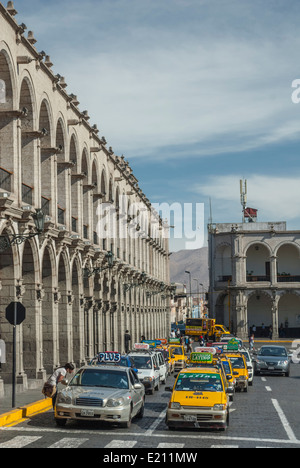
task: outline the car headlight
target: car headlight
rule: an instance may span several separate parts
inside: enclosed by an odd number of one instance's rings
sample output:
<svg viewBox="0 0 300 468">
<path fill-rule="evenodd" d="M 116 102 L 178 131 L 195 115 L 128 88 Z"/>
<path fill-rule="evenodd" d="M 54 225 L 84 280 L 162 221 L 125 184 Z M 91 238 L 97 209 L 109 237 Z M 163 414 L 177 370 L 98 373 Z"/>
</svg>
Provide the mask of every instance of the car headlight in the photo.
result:
<svg viewBox="0 0 300 468">
<path fill-rule="evenodd" d="M 285 361 L 280 362 L 281 365 L 288 365 L 289 361 L 285 360 Z"/>
<path fill-rule="evenodd" d="M 57 403 L 67 404 L 71 404 L 72 402 L 72 398 L 70 396 L 66 395 L 62 394 L 64 393 L 59 393 L 57 397 Z"/>
<path fill-rule="evenodd" d="M 171 408 L 169 409 L 175 409 L 180 410 L 181 408 L 181 404 L 177 402 L 171 402 L 169 407 Z"/>
<path fill-rule="evenodd" d="M 107 402 L 106 406 L 109 407 L 114 407 L 114 408 L 118 407 L 123 406 L 125 402 L 124 398 L 118 398 L 116 399 L 109 399 Z"/>
<path fill-rule="evenodd" d="M 151 377 L 146 377 L 145 376 L 144 381 L 152 382 L 153 378 Z"/>
<path fill-rule="evenodd" d="M 226 405 L 220 404 L 216 404 L 215 406 L 214 404 L 214 408 L 213 406 L 214 411 L 224 411 L 226 409 Z"/>
</svg>

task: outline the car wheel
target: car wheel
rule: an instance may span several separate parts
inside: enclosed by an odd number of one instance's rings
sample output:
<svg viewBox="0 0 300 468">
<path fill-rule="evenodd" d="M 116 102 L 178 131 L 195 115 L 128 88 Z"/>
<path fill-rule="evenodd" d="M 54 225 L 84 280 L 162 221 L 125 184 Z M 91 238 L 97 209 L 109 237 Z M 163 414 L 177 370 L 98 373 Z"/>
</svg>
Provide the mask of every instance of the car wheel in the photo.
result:
<svg viewBox="0 0 300 468">
<path fill-rule="evenodd" d="M 141 408 L 136 417 L 139 419 L 142 419 L 144 415 L 145 405 L 145 400 L 143 399 L 142 407 Z"/>
</svg>

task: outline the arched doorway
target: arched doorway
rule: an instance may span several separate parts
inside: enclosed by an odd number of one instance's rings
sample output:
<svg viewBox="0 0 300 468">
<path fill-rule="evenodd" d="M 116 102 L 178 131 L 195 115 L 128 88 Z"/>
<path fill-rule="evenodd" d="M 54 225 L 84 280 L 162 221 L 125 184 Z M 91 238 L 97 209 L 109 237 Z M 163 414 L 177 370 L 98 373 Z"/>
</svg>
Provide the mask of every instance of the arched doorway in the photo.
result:
<svg viewBox="0 0 300 468">
<path fill-rule="evenodd" d="M 272 309 L 273 305 L 272 298 L 268 294 L 258 290 L 250 295 L 248 299 L 247 309 L 248 327 L 248 331 L 255 326 L 257 330 L 255 336 L 258 337 L 263 337 L 268 336 L 268 331 L 271 324 L 273 327 L 273 320 Z"/>
<path fill-rule="evenodd" d="M 45 369 L 48 374 L 53 371 L 58 361 L 57 351 L 55 345 L 57 333 L 55 316 L 54 297 L 54 290 L 55 282 L 54 273 L 55 275 L 54 261 L 51 255 L 51 251 L 49 248 L 45 248 L 42 264 L 42 279 L 44 294 L 42 310 L 43 345 L 43 360 Z"/>
<path fill-rule="evenodd" d="M 300 336 L 300 296 L 295 293 L 286 293 L 280 298 L 278 306 L 278 317 L 279 337 L 287 337 L 291 338 Z"/>
<path fill-rule="evenodd" d="M 247 258 L 246 263 L 246 274 L 247 282 L 270 282 L 271 280 L 270 256 L 270 252 L 266 246 L 261 243 L 256 243 L 249 247 L 246 254 Z"/>
</svg>

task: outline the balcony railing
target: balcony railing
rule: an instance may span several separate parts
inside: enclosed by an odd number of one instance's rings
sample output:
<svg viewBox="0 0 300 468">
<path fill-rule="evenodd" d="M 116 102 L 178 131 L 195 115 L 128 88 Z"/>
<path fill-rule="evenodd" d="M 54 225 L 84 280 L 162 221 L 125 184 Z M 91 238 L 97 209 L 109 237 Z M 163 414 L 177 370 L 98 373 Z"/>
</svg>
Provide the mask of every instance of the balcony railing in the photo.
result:
<svg viewBox="0 0 300 468">
<path fill-rule="evenodd" d="M 277 282 L 280 283 L 291 283 L 300 282 L 300 276 L 298 275 L 280 275 L 282 276 L 277 276 Z"/>
<path fill-rule="evenodd" d="M 247 275 L 247 282 L 270 282 L 271 280 L 270 276 L 269 275 L 264 276 L 256 275 Z"/>
</svg>

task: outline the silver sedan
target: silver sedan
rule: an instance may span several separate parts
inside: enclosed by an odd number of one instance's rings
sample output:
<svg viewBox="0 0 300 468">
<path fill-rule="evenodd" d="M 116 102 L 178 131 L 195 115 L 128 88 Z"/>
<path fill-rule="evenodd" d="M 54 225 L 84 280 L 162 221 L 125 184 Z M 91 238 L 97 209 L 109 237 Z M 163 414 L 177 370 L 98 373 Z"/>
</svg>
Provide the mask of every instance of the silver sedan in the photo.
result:
<svg viewBox="0 0 300 468">
<path fill-rule="evenodd" d="M 134 417 L 142 418 L 144 414 L 145 393 L 145 389 L 132 369 L 123 367 L 102 365 L 100 366 L 85 366 L 78 371 L 66 388 L 58 393 L 55 410 L 55 419 L 58 426 L 64 426 L 68 420 L 99 421 L 104 421 L 117 423 L 122 427 L 129 428 Z"/>
<path fill-rule="evenodd" d="M 290 375 L 290 367 L 291 363 L 290 358 L 285 347 L 281 346 L 267 345 L 261 348 L 257 355 L 255 359 L 255 375 L 258 375 L 262 373 L 279 374 L 283 374 L 289 377 Z"/>
</svg>

